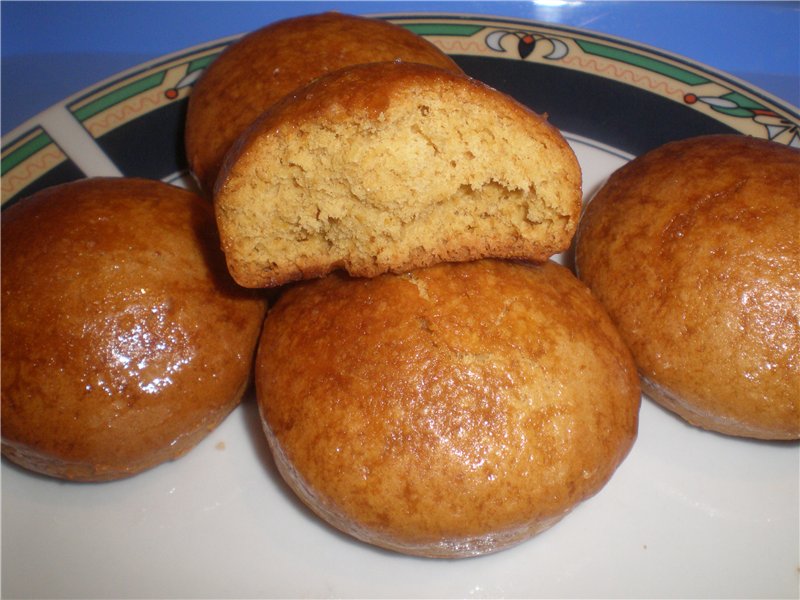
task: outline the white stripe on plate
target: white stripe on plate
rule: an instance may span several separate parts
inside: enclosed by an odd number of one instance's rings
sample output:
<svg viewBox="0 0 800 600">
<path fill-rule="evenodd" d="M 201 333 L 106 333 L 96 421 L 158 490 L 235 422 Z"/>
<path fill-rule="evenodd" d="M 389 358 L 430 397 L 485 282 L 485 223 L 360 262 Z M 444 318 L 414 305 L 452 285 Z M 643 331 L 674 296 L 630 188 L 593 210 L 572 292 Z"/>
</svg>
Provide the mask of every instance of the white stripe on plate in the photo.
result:
<svg viewBox="0 0 800 600">
<path fill-rule="evenodd" d="M 66 155 L 88 176 L 122 176 L 121 172 L 82 125 L 63 104 L 58 104 L 44 111 L 38 117 L 38 122 Z"/>
</svg>

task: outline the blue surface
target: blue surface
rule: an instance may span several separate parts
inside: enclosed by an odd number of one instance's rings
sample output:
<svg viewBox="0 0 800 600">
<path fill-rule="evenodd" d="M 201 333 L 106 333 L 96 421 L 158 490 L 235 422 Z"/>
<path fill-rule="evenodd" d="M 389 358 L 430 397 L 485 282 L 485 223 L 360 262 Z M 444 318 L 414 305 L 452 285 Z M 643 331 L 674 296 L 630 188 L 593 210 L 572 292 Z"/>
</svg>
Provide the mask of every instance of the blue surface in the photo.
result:
<svg viewBox="0 0 800 600">
<path fill-rule="evenodd" d="M 608 1 L 570 2 L 543 1 L 487 2 L 56 2 L 4 1 L 0 3 L 2 87 L 2 131 L 3 135 L 45 108 L 108 77 L 153 58 L 211 40 L 250 31 L 272 21 L 296 15 L 331 10 L 360 14 L 408 12 L 435 12 L 485 14 L 523 18 L 576 27 L 617 36 L 665 50 L 731 74 L 796 106 L 800 105 L 800 2 L 624 2 Z"/>
</svg>

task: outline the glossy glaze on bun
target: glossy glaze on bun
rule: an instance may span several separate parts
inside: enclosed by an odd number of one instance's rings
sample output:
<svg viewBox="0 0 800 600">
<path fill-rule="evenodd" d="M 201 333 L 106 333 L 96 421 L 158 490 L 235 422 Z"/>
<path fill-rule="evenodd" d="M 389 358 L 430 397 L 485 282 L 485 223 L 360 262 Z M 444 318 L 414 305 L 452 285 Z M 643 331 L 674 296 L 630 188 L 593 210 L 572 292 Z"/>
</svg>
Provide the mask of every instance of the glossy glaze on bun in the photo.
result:
<svg viewBox="0 0 800 600">
<path fill-rule="evenodd" d="M 211 431 L 237 405 L 251 375 L 253 353 L 265 311 L 263 298 L 235 285 L 224 267 L 210 204 L 194 194 L 154 180 L 87 179 L 46 189 L 4 210 L 2 220 L 2 452 L 10 461 L 42 474 L 76 481 L 101 481 L 126 477 L 184 454 Z"/>
<path fill-rule="evenodd" d="M 186 124 L 185 142 L 190 166 L 205 190 L 210 194 L 225 153 L 239 135 L 266 109 L 292 91 L 327 73 L 351 65 L 377 61 L 404 61 L 430 64 L 456 72 L 461 70 L 452 59 L 427 40 L 400 26 L 378 19 L 328 12 L 291 18 L 265 26 L 245 36 L 228 47 L 205 71 L 195 85 L 190 96 Z"/>
<path fill-rule="evenodd" d="M 544 260 L 570 246 L 581 208 L 581 172 L 576 157 L 560 132 L 543 118 L 507 95 L 467 76 L 420 64 L 386 62 L 353 66 L 321 78 L 283 100 L 261 116 L 230 150 L 216 185 L 214 202 L 223 249 L 234 280 L 247 287 L 272 287 L 296 280 L 320 276 L 340 268 L 352 275 L 371 277 L 385 272 L 398 273 L 442 262 L 494 258 Z"/>
<path fill-rule="evenodd" d="M 730 435 L 766 439 L 798 439 L 800 433 L 800 150 L 755 138 L 732 136 L 705 136 L 669 143 L 646 154 L 619 169 L 588 205 L 577 234 L 576 255 L 578 273 L 604 304 L 634 354 L 647 395 L 696 426 Z"/>
<path fill-rule="evenodd" d="M 369 543 L 403 553 L 433 557 L 467 557 L 496 551 L 518 543 L 553 525 L 575 506 L 601 489 L 631 448 L 637 431 L 640 392 L 633 359 L 602 308 L 570 271 L 550 261 L 539 265 L 488 260 L 442 264 L 408 274 L 355 280 L 339 273 L 289 287 L 266 318 L 256 363 L 256 391 L 266 434 L 278 467 L 288 484 L 312 510 L 338 529 Z"/>
</svg>

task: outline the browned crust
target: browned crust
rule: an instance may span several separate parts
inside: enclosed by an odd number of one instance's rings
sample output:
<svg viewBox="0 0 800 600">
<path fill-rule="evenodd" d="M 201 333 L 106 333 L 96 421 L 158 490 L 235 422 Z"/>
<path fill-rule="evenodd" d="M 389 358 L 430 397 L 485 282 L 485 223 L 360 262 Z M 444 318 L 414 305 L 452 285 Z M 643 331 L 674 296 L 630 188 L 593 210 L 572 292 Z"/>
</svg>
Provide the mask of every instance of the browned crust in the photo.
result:
<svg viewBox="0 0 800 600">
<path fill-rule="evenodd" d="M 50 188 L 12 206 L 2 213 L 2 454 L 23 467 L 52 476 L 83 481 L 99 481 L 129 476 L 185 453 L 217 425 L 237 405 L 251 374 L 251 361 L 266 306 L 261 296 L 237 286 L 226 271 L 209 203 L 189 192 L 155 181 L 110 178 L 85 180 Z"/>
<path fill-rule="evenodd" d="M 782 145 L 743 136 L 706 136 L 665 144 L 618 170 L 588 205 L 577 233 L 577 267 L 580 275 L 608 309 L 637 360 L 647 393 L 655 400 L 697 426 L 731 435 L 768 439 L 798 439 L 800 433 L 800 313 L 797 296 L 800 285 L 800 151 Z"/>
<path fill-rule="evenodd" d="M 639 387 L 632 358 L 604 311 L 588 291 L 569 271 L 551 262 L 540 265 L 488 260 L 423 268 L 405 276 L 385 275 L 366 280 L 336 275 L 291 286 L 267 316 L 256 365 L 256 389 L 268 439 L 280 471 L 302 500 L 332 525 L 364 541 L 401 552 L 426 556 L 457 557 L 496 551 L 522 541 L 558 521 L 579 502 L 600 490 L 630 449 L 638 429 Z"/>
</svg>

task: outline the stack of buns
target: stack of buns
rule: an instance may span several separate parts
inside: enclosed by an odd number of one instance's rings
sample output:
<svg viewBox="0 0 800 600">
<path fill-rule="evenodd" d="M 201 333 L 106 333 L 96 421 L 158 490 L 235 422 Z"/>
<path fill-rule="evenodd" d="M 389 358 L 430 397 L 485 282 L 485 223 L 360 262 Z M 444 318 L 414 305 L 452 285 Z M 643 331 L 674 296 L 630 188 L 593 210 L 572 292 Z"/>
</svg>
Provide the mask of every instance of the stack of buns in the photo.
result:
<svg viewBox="0 0 800 600">
<path fill-rule="evenodd" d="M 383 21 L 331 12 L 285 20 L 253 32 L 229 47 L 200 77 L 189 99 L 185 137 L 190 168 L 214 202 L 223 247 L 232 276 L 245 287 L 275 287 L 291 281 L 320 276 L 340 268 L 356 276 L 396 273 L 445 261 L 469 260 L 488 256 L 542 260 L 569 247 L 581 207 L 581 174 L 576 158 L 557 129 L 513 99 L 465 75 L 450 58 L 426 40 L 401 27 Z"/>
<path fill-rule="evenodd" d="M 547 528 L 606 483 L 636 439 L 640 394 L 632 358 L 600 305 L 570 272 L 547 259 L 571 245 L 581 207 L 581 171 L 574 154 L 558 130 L 517 101 L 465 75 L 447 55 L 407 30 L 378 20 L 328 13 L 279 22 L 234 42 L 197 81 L 186 118 L 186 145 L 190 167 L 213 204 L 164 184 L 134 180 L 89 180 L 49 190 L 6 211 L 3 263 L 3 452 L 18 464 L 50 475 L 85 481 L 127 476 L 184 453 L 234 407 L 252 370 L 266 437 L 282 474 L 311 509 L 340 529 L 370 543 L 410 554 L 443 557 L 471 556 L 506 548 Z M 25 229 L 58 239 L 55 244 L 23 242 Z M 278 289 L 278 301 L 264 319 L 264 289 Z M 252 359 L 259 329 L 257 361 Z"/>
<path fill-rule="evenodd" d="M 640 390 L 632 358 L 600 305 L 569 271 L 547 260 L 570 246 L 581 208 L 581 171 L 573 151 L 556 128 L 514 99 L 444 64 L 426 50 L 425 59 L 384 60 L 367 50 L 370 61 L 318 74 L 269 106 L 230 142 L 213 183 L 213 200 L 222 246 L 231 274 L 242 287 L 282 289 L 265 322 L 256 362 L 256 394 L 268 443 L 284 480 L 313 511 L 338 529 L 374 545 L 423 557 L 464 557 L 500 550 L 541 532 L 603 486 L 630 449 L 637 431 Z M 255 47 L 280 47 L 286 64 L 270 63 L 267 68 L 281 75 L 309 57 L 291 55 L 302 20 L 266 28 L 226 51 L 200 80 L 190 103 L 186 142 L 201 139 L 210 123 L 193 118 L 199 105 L 210 114 L 224 114 L 237 108 L 224 93 L 208 92 L 224 74 L 248 67 L 241 62 Z M 343 15 L 323 15 L 305 20 L 317 35 L 324 28 L 348 50 L 355 41 L 339 32 L 359 22 Z M 208 174 L 189 151 L 195 173 L 209 190 Z"/>
<path fill-rule="evenodd" d="M 586 210 L 577 242 L 578 277 L 549 258 L 569 247 L 580 226 L 581 169 L 565 138 L 543 116 L 463 73 L 451 59 L 423 39 L 384 21 L 328 13 L 276 22 L 235 42 L 202 74 L 190 98 L 185 134 L 189 164 L 207 198 L 160 183 L 129 179 L 92 179 L 47 190 L 3 212 L 2 430 L 4 455 L 24 467 L 58 477 L 92 482 L 131 475 L 187 452 L 237 404 L 252 375 L 265 435 L 281 475 L 308 507 L 333 526 L 367 543 L 409 554 L 434 557 L 471 557 L 512 546 L 549 527 L 604 486 L 628 453 L 637 435 L 641 376 L 648 394 L 696 424 L 739 436 L 798 438 L 797 153 L 740 138 L 695 140 L 656 151 L 616 173 Z M 706 366 L 716 373 L 736 372 L 714 391 Z M 711 339 L 731 348 L 727 355 L 712 354 Z M 275 305 L 265 311 L 266 290 L 277 292 Z M 744 408 L 723 408 L 735 396 Z"/>
</svg>

